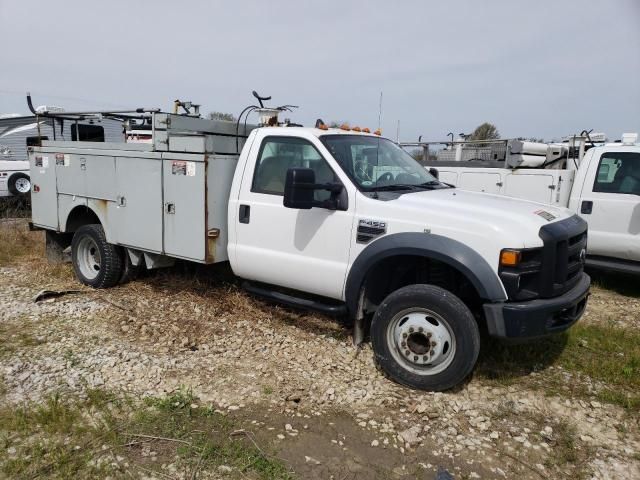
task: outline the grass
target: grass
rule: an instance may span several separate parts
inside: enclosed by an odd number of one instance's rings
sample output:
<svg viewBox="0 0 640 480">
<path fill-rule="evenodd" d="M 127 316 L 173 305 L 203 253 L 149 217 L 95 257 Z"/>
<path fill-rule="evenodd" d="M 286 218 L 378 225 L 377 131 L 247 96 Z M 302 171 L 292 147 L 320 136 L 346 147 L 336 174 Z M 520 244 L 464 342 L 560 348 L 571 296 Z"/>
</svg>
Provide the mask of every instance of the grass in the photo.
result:
<svg viewBox="0 0 640 480">
<path fill-rule="evenodd" d="M 13 197 L 0 197 L 0 219 L 5 218 L 29 218 L 31 215 L 31 211 L 30 198 L 18 197 L 11 196 Z"/>
<path fill-rule="evenodd" d="M 175 464 L 173 474 L 198 479 L 200 474 L 216 472 L 217 467 L 224 465 L 232 468 L 230 478 L 245 477 L 267 479 L 289 479 L 291 475 L 283 463 L 258 446 L 251 433 L 241 429 L 238 421 L 206 407 L 201 407 L 189 391 L 184 391 L 162 398 L 147 398 L 143 402 L 117 396 L 102 390 L 91 390 L 84 399 L 72 399 L 55 394 L 40 405 L 28 405 L 18 408 L 7 408 L 0 410 L 0 477 L 17 478 L 134 478 L 156 472 L 161 477 L 171 474 L 173 470 L 162 469 L 162 465 Z"/>
<path fill-rule="evenodd" d="M 550 454 L 544 462 L 547 467 L 551 468 L 555 468 L 566 475 L 578 480 L 589 478 L 590 474 L 587 464 L 589 459 L 593 456 L 593 449 L 587 446 L 578 447 L 577 437 L 578 435 L 575 425 L 565 420 L 561 420 L 553 424 L 553 430 L 552 439 L 547 439 L 551 447 Z M 565 472 L 565 468 L 572 465 L 575 467 L 571 469 L 571 473 Z"/>
<path fill-rule="evenodd" d="M 27 227 L 25 221 L 4 220 L 0 225 L 0 266 L 4 266 L 15 263 L 27 256 L 39 254 L 43 255 L 43 241 L 39 246 L 37 240 L 42 238 L 42 232 L 30 232 Z"/>
<path fill-rule="evenodd" d="M 502 384 L 513 384 L 517 379 L 536 371 L 540 371 L 551 365 L 560 366 L 569 372 L 588 377 L 596 382 L 595 393 L 591 392 L 587 386 L 577 379 L 575 383 L 567 383 L 567 379 L 561 375 L 546 375 L 540 386 L 551 394 L 561 392 L 598 399 L 604 402 L 616 404 L 634 412 L 640 411 L 640 333 L 632 330 L 608 326 L 590 324 L 577 324 L 564 334 L 538 341 L 520 345 L 506 345 L 490 340 L 484 346 L 479 363 L 478 374 L 486 379 Z"/>
<path fill-rule="evenodd" d="M 0 337 L 2 340 L 0 343 L 0 357 L 11 354 L 22 349 L 39 345 L 46 342 L 44 339 L 36 337 L 30 332 L 25 320 L 19 319 L 17 325 L 12 325 L 8 323 L 0 323 Z"/>
</svg>

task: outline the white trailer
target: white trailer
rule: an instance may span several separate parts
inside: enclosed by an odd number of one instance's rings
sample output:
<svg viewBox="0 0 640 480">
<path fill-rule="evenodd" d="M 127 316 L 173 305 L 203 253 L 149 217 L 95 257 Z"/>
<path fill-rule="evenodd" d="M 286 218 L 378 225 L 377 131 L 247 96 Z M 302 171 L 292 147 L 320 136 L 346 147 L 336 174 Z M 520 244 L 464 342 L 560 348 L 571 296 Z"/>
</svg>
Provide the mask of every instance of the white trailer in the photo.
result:
<svg viewBox="0 0 640 480">
<path fill-rule="evenodd" d="M 599 268 L 640 274 L 640 146 L 637 142 L 638 134 L 624 134 L 620 142 L 610 143 L 598 142 L 588 135 L 572 137 L 565 143 L 546 144 L 531 142 L 505 141 L 505 157 L 499 161 L 471 160 L 446 161 L 430 159 L 422 163 L 428 168 L 437 169 L 440 180 L 463 189 L 530 200 L 543 204 L 564 207 L 581 216 L 589 224 L 589 240 L 587 252 L 587 264 Z M 402 144 L 406 147 L 422 147 L 428 150 L 429 144 Z"/>
<path fill-rule="evenodd" d="M 17 114 L 10 114 L 0 115 L 0 197 L 23 196 L 30 194 L 31 186 L 27 151 L 30 146 L 39 145 L 41 141 L 50 140 L 75 141 L 110 142 L 123 140 L 123 122 L 117 119 L 97 117 L 89 119 L 75 116 L 71 117 L 64 117 L 64 108 L 49 106 L 39 106 L 35 108 L 29 103 L 31 114 L 27 115 Z"/>
</svg>

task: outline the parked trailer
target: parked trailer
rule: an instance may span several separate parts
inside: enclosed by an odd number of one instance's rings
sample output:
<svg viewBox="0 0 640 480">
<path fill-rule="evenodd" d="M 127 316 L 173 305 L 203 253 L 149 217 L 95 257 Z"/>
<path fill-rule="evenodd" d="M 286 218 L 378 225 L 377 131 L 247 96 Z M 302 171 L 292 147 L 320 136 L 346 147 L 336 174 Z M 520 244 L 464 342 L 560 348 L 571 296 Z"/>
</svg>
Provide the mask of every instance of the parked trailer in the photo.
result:
<svg viewBox="0 0 640 480">
<path fill-rule="evenodd" d="M 58 117 L 47 117 L 42 115 L 48 112 L 62 113 L 60 108 L 38 107 L 38 115 L 8 115 L 0 116 L 0 197 L 27 195 L 31 189 L 27 149 L 31 146 L 37 146 L 41 140 L 86 141 L 105 142 L 121 141 L 123 137 L 123 126 L 121 121 L 110 119 L 97 118 L 90 120 L 79 120 L 75 121 Z"/>
<path fill-rule="evenodd" d="M 121 282 L 132 269 L 166 266 L 180 259 L 206 264 L 227 262 L 249 292 L 286 304 L 352 318 L 355 343 L 362 343 L 365 331 L 370 331 L 374 354 L 382 369 L 397 382 L 419 389 L 444 390 L 459 384 L 473 370 L 480 348 L 480 323 L 485 323 L 490 334 L 499 338 L 533 338 L 566 330 L 583 315 L 591 282 L 583 270 L 582 257 L 587 241 L 586 222 L 560 208 L 454 189 L 439 182 L 395 143 L 365 130 L 332 129 L 319 120 L 313 129 L 278 122 L 278 110 L 262 107 L 263 98 L 258 96 L 261 128 L 243 128 L 241 121 L 231 123 L 155 111 L 148 113 L 153 130 L 150 143 L 101 143 L 45 141 L 29 155 L 33 184 L 33 226 L 47 230 L 47 252 L 52 256 L 69 247 L 76 275 L 81 282 L 101 289 Z"/>
<path fill-rule="evenodd" d="M 489 193 L 534 201 L 542 204 L 566 207 L 586 220 L 589 225 L 589 239 L 586 263 L 593 267 L 630 273 L 640 274 L 640 146 L 637 142 L 638 134 L 625 134 L 620 142 L 608 143 L 594 141 L 593 137 L 585 135 L 571 137 L 564 143 L 546 144 L 531 142 L 508 142 L 507 153 L 502 161 L 493 162 L 481 161 L 434 161 L 432 156 L 423 164 L 428 168 L 436 168 L 439 173 L 439 179 L 462 189 Z M 428 148 L 428 144 L 404 144 L 405 148 Z"/>
</svg>

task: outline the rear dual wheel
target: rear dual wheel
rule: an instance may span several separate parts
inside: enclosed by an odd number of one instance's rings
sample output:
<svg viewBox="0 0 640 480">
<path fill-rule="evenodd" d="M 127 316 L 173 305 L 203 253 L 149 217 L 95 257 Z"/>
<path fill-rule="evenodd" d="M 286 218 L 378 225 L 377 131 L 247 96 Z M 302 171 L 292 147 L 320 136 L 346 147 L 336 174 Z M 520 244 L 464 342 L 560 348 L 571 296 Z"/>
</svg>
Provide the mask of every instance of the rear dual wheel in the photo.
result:
<svg viewBox="0 0 640 480">
<path fill-rule="evenodd" d="M 96 288 L 108 288 L 117 284 L 122 277 L 124 268 L 124 256 L 121 248 L 107 242 L 103 228 L 99 223 L 81 226 L 75 233 L 72 240 L 72 262 L 76 276 L 81 283 Z"/>
<path fill-rule="evenodd" d="M 373 349 L 378 364 L 387 375 L 399 383 L 422 390 L 440 391 L 449 389 L 461 383 L 472 371 L 476 363 L 480 347 L 480 337 L 477 322 L 468 308 L 460 299 L 445 289 L 431 285 L 420 284 L 404 287 L 392 293 L 384 300 L 375 313 L 371 327 Z"/>
</svg>

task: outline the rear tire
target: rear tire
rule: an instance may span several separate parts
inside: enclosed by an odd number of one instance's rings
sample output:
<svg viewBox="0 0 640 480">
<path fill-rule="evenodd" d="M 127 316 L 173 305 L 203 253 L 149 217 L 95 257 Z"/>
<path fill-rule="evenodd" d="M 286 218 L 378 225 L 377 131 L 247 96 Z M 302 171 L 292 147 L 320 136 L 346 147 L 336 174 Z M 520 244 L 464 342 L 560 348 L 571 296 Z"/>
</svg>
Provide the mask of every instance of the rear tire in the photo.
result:
<svg viewBox="0 0 640 480">
<path fill-rule="evenodd" d="M 80 227 L 75 233 L 72 240 L 72 262 L 76 276 L 81 283 L 96 288 L 108 288 L 116 285 L 122 276 L 123 270 L 123 263 L 122 250 L 118 247 L 107 242 L 102 226 L 98 224 L 91 224 Z"/>
<path fill-rule="evenodd" d="M 375 313 L 371 326 L 371 336 L 375 358 L 381 369 L 394 381 L 413 388 L 432 391 L 441 391 L 449 389 L 461 383 L 472 371 L 476 363 L 480 348 L 480 338 L 478 325 L 468 307 L 457 297 L 447 290 L 431 285 L 420 284 L 403 287 L 386 297 Z"/>
<path fill-rule="evenodd" d="M 10 193 L 15 196 L 25 196 L 30 193 L 31 189 L 31 185 L 30 178 L 27 174 L 21 173 L 16 173 L 9 177 L 7 186 Z"/>
</svg>

